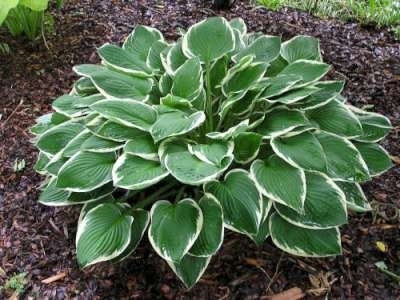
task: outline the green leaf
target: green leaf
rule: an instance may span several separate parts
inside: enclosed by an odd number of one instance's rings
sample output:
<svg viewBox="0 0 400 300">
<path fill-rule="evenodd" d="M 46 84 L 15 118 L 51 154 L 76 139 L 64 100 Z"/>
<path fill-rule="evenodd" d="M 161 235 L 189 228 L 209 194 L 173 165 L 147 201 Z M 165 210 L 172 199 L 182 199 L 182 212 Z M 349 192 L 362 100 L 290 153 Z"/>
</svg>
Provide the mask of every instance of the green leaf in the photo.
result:
<svg viewBox="0 0 400 300">
<path fill-rule="evenodd" d="M 223 209 L 225 226 L 236 231 L 247 234 L 253 234 L 257 233 L 262 217 L 262 197 L 254 182 L 246 171 L 239 169 L 234 169 L 227 173 L 223 181 L 210 181 L 205 184 L 204 187 L 205 192 L 213 194 L 220 203 Z"/>
<path fill-rule="evenodd" d="M 354 183 L 339 181 L 338 181 L 334 183 L 342 190 L 345 195 L 346 199 L 346 203 L 348 210 L 351 210 L 357 212 L 367 212 L 372 210 L 372 208 L 367 199 L 361 187 L 358 183 Z"/>
<path fill-rule="evenodd" d="M 148 56 L 146 62 L 148 66 L 157 71 L 163 71 L 164 69 L 161 59 L 161 54 L 163 50 L 167 49 L 168 45 L 167 43 L 161 40 L 158 40 L 153 43 L 149 51 Z"/>
<path fill-rule="evenodd" d="M 81 150 L 82 145 L 86 140 L 92 136 L 92 133 L 88 130 L 86 129 L 82 131 L 70 141 L 69 142 L 62 151 L 62 155 L 66 157 L 70 157 Z"/>
<path fill-rule="evenodd" d="M 322 146 L 312 133 L 306 131 L 299 134 L 287 136 L 272 137 L 271 141 L 271 145 L 275 153 L 287 162 L 295 167 L 307 170 L 326 171 L 326 158 Z"/>
<path fill-rule="evenodd" d="M 340 235 L 338 228 L 322 229 L 317 230 L 298 227 L 286 221 L 275 212 L 270 218 L 270 232 L 272 240 L 277 247 L 284 251 L 293 255 L 308 257 L 322 257 L 339 255 L 342 253 Z"/>
<path fill-rule="evenodd" d="M 362 134 L 354 139 L 358 141 L 363 142 L 370 142 L 374 143 L 379 141 L 385 137 L 389 132 L 393 128 L 389 119 L 382 115 L 375 113 L 362 111 L 357 109 L 353 108 L 354 112 L 358 114 L 357 115 L 362 127 Z"/>
<path fill-rule="evenodd" d="M 353 142 L 354 146 L 357 148 L 366 164 L 368 168 L 369 172 L 371 176 L 378 176 L 385 172 L 393 166 L 389 153 L 383 148 L 377 144 L 369 143 Z"/>
<path fill-rule="evenodd" d="M 174 96 L 170 94 L 169 94 L 164 97 L 160 98 L 160 105 L 163 106 L 167 106 L 167 107 L 172 109 L 173 110 L 185 110 L 189 109 L 193 107 L 192 103 L 188 100 L 177 96 Z"/>
<path fill-rule="evenodd" d="M 198 185 L 216 178 L 228 168 L 233 159 L 233 155 L 229 151 L 218 157 L 218 161 L 222 161 L 220 165 L 216 165 L 209 162 L 206 162 L 200 159 L 189 151 L 187 142 L 173 139 L 171 140 L 167 140 L 160 145 L 159 151 L 159 155 L 161 158 L 164 165 L 173 176 L 182 183 L 193 185 Z"/>
<path fill-rule="evenodd" d="M 184 284 L 188 289 L 192 288 L 197 282 L 201 277 L 206 269 L 211 259 L 211 256 L 207 257 L 198 257 L 187 254 L 178 262 L 167 261 L 168 264 L 174 272 Z"/>
<path fill-rule="evenodd" d="M 231 142 L 216 141 L 208 144 L 188 144 L 188 149 L 191 154 L 195 156 L 199 159 L 207 163 L 213 164 L 219 166 L 221 166 L 225 157 L 231 156 L 235 145 Z"/>
<path fill-rule="evenodd" d="M 288 222 L 300 227 L 312 229 L 320 229 L 333 228 L 347 223 L 347 212 L 344 193 L 340 189 L 329 177 L 321 173 L 316 173 L 306 172 L 306 197 L 304 203 L 304 209 L 303 213 L 299 213 L 286 206 L 276 203 L 274 205 L 279 215 Z"/>
<path fill-rule="evenodd" d="M 79 215 L 78 222 L 78 226 L 80 222 L 81 223 L 84 218 L 89 211 L 94 208 L 101 204 L 106 203 L 115 203 L 117 202 L 112 195 L 110 195 L 101 198 L 95 201 L 90 202 L 86 203 L 83 205 Z"/>
<path fill-rule="evenodd" d="M 271 213 L 274 210 L 271 210 L 272 206 L 272 202 L 270 199 L 263 197 L 263 214 L 262 221 L 260 224 L 257 234 L 252 234 L 248 236 L 259 246 L 261 246 L 264 241 L 270 236 L 269 227 L 269 220 Z"/>
<path fill-rule="evenodd" d="M 151 224 L 148 232 L 149 236 L 149 240 L 156 253 L 168 261 L 172 261 L 179 262 L 188 252 L 195 242 L 200 233 L 203 223 L 203 217 L 201 209 L 195 201 L 191 199 L 184 199 L 174 204 L 164 200 L 160 200 L 153 205 L 150 213 L 151 217 Z"/>
<path fill-rule="evenodd" d="M 238 124 L 234 126 L 223 132 L 210 132 L 206 134 L 207 137 L 211 139 L 220 140 L 226 140 L 230 139 L 238 134 L 247 130 L 249 126 L 249 119 L 247 119 L 242 121 Z"/>
<path fill-rule="evenodd" d="M 343 89 L 344 85 L 344 81 L 325 81 L 314 84 L 314 87 L 320 89 L 298 103 L 295 103 L 295 107 L 300 109 L 307 110 L 314 109 L 318 107 L 326 105 L 329 102 L 333 100 L 338 97 Z"/>
<path fill-rule="evenodd" d="M 266 76 L 270 77 L 274 77 L 278 75 L 288 64 L 286 60 L 285 60 L 280 54 L 276 59 L 271 62 L 267 70 L 266 75 Z"/>
<path fill-rule="evenodd" d="M 95 86 L 90 79 L 91 78 L 83 77 L 79 78 L 74 84 L 74 89 L 78 94 L 79 95 L 83 96 L 88 95 L 90 95 L 98 92 Z"/>
<path fill-rule="evenodd" d="M 65 164 L 68 159 L 67 157 L 64 157 L 62 151 L 60 151 L 60 152 L 53 156 L 45 167 L 45 170 L 46 172 L 51 174 L 57 176 L 58 173 L 61 167 Z"/>
<path fill-rule="evenodd" d="M 318 88 L 310 86 L 306 86 L 306 87 L 291 90 L 285 93 L 275 97 L 271 99 L 271 98 L 267 99 L 268 103 L 272 103 L 293 104 L 302 100 L 317 92 L 318 92 Z"/>
<path fill-rule="evenodd" d="M 173 78 L 173 83 L 171 92 L 173 95 L 192 100 L 197 97 L 200 93 L 203 86 L 202 68 L 201 67 L 200 60 L 197 58 L 192 58 L 187 60 L 184 64 L 177 69 Z"/>
<path fill-rule="evenodd" d="M 33 126 L 29 128 L 30 133 L 31 133 L 34 135 L 38 135 L 44 133 L 44 132 L 52 127 L 54 127 L 54 125 L 51 120 L 53 113 L 49 113 L 35 119 L 36 123 L 34 126 Z"/>
<path fill-rule="evenodd" d="M 112 180 L 112 169 L 115 159 L 115 154 L 113 153 L 78 152 L 67 161 L 59 171 L 58 175 L 57 184 L 56 186 L 70 191 L 81 192 L 91 191 L 99 187 Z"/>
<path fill-rule="evenodd" d="M 273 97 L 278 96 L 286 92 L 295 87 L 296 83 L 300 82 L 302 78 L 301 76 L 288 74 L 289 75 L 279 75 L 276 77 L 268 78 L 265 83 L 267 85 L 263 92 L 260 96 L 261 99 L 269 99 Z"/>
<path fill-rule="evenodd" d="M 157 147 L 154 143 L 153 139 L 148 135 L 144 135 L 133 139 L 135 140 L 128 141 L 124 147 L 124 151 L 125 153 L 133 155 L 138 156 L 144 159 L 157 161 L 159 160 Z"/>
<path fill-rule="evenodd" d="M 158 142 L 168 137 L 176 136 L 184 134 L 189 132 L 203 124 L 205 120 L 205 115 L 203 111 L 198 111 L 190 115 L 187 114 L 181 111 L 174 111 L 159 115 L 157 120 L 151 128 L 150 132 L 155 142 Z"/>
<path fill-rule="evenodd" d="M 129 154 L 124 153 L 116 161 L 112 170 L 112 176 L 114 184 L 115 185 L 122 188 L 132 190 L 138 190 L 143 189 L 156 183 L 168 176 L 168 171 L 161 166 L 159 162 L 144 159 L 140 157 Z"/>
<path fill-rule="evenodd" d="M 48 6 L 49 0 L 19 0 L 19 5 L 22 5 L 27 7 L 34 11 L 43 11 L 47 10 Z M 10 0 L 6 0 L 6 2 L 8 1 Z"/>
<path fill-rule="evenodd" d="M 146 64 L 146 62 L 142 60 L 136 55 L 128 51 L 117 46 L 106 43 L 97 50 L 100 57 L 106 65 L 111 67 L 116 70 L 129 74 L 138 76 L 139 77 L 146 77 L 150 76 L 152 72 L 150 68 Z"/>
<path fill-rule="evenodd" d="M 222 82 L 222 90 L 224 95 L 227 96 L 238 93 L 241 93 L 248 90 L 252 85 L 260 80 L 263 76 L 266 70 L 267 64 L 263 63 L 252 63 L 244 67 L 242 67 L 240 63 L 229 69 L 225 77 Z M 247 60 L 248 57 L 244 57 L 243 60 Z"/>
<path fill-rule="evenodd" d="M 90 110 L 77 107 L 76 103 L 82 98 L 78 96 L 67 95 L 63 95 L 55 100 L 52 104 L 53 109 L 57 112 L 66 116 L 70 118 L 74 118 L 82 116 L 89 113 L 89 111 Z"/>
<path fill-rule="evenodd" d="M 127 37 L 123 44 L 123 49 L 133 54 L 137 57 L 144 62 L 146 61 L 149 51 L 154 42 L 158 41 L 163 39 L 161 32 L 156 29 L 146 26 L 140 25 L 135 27 L 131 34 Z"/>
<path fill-rule="evenodd" d="M 44 175 L 46 174 L 45 166 L 49 163 L 50 159 L 45 153 L 41 152 L 39 152 L 36 162 L 33 168 L 37 173 Z"/>
<path fill-rule="evenodd" d="M 135 251 L 143 236 L 149 223 L 150 219 L 149 212 L 141 209 L 134 209 L 128 213 L 133 217 L 133 221 L 131 227 L 131 237 L 129 245 L 125 249 L 120 255 L 113 260 L 113 262 L 118 262 L 128 257 Z"/>
<path fill-rule="evenodd" d="M 317 81 L 327 74 L 330 68 L 329 65 L 321 62 L 306 60 L 300 59 L 302 60 L 296 60 L 295 62 L 291 63 L 282 70 L 279 74 L 280 76 L 285 75 L 297 75 L 302 77 L 302 80 L 300 82 L 301 85 L 309 84 L 309 83 Z"/>
<path fill-rule="evenodd" d="M 165 73 L 160 77 L 159 84 L 159 88 L 160 92 L 162 95 L 166 95 L 171 92 L 173 82 L 171 77 L 166 73 Z"/>
<path fill-rule="evenodd" d="M 233 29 L 234 37 L 234 42 L 235 46 L 233 50 L 228 53 L 227 56 L 232 57 L 246 47 L 246 45 L 244 41 L 244 37 L 239 30 L 232 28 Z"/>
<path fill-rule="evenodd" d="M 294 62 L 301 59 L 310 60 L 322 61 L 320 50 L 319 41 L 318 39 L 310 36 L 299 35 L 283 43 L 281 48 L 280 53 L 283 58 L 290 63 Z"/>
<path fill-rule="evenodd" d="M 239 17 L 235 18 L 234 18 L 229 21 L 230 26 L 234 29 L 237 29 L 239 31 L 241 35 L 245 35 L 247 32 L 247 27 L 243 19 Z"/>
<path fill-rule="evenodd" d="M 234 62 L 238 62 L 242 58 L 248 55 L 254 55 L 254 61 L 259 62 L 269 63 L 278 57 L 280 51 L 281 41 L 280 37 L 263 35 L 258 38 L 250 45 L 242 50 L 231 58 Z"/>
<path fill-rule="evenodd" d="M 300 213 L 304 212 L 304 203 L 306 196 L 306 183 L 305 174 L 303 170 L 294 167 L 290 165 L 276 155 L 272 155 L 266 161 L 259 160 L 255 160 L 252 164 L 250 169 L 251 175 L 254 179 L 259 189 L 263 195 L 275 201 L 291 208 Z"/>
<path fill-rule="evenodd" d="M 183 41 L 179 40 L 171 46 L 167 48 L 161 52 L 161 61 L 165 70 L 166 70 L 166 73 L 172 76 L 176 73 L 175 72 L 188 58 L 183 54 L 182 49 L 182 42 Z"/>
<path fill-rule="evenodd" d="M 4 1 L 1 1 L 0 4 L 0 24 L 1 26 L 7 16 L 9 11 L 13 8 L 17 6 L 20 0 L 8 0 Z"/>
<path fill-rule="evenodd" d="M 233 31 L 226 19 L 221 17 L 211 17 L 200 22 L 190 27 L 184 37 L 182 44 L 182 50 L 187 57 L 198 57 L 202 63 L 209 63 L 219 58 L 233 50 L 235 46 L 235 39 Z"/>
<path fill-rule="evenodd" d="M 104 96 L 98 93 L 89 96 L 79 97 L 76 101 L 74 105 L 75 107 L 80 108 L 87 108 L 91 105 L 101 100 L 105 100 Z"/>
<path fill-rule="evenodd" d="M 145 131 L 149 131 L 151 127 L 155 122 L 157 118 L 157 114 L 154 108 L 144 103 L 138 101 L 132 100 L 110 100 L 106 100 L 100 101 L 92 105 L 91 108 L 95 111 L 99 113 L 106 118 L 117 123 L 121 124 L 125 126 L 132 127 Z"/>
<path fill-rule="evenodd" d="M 50 206 L 60 206 L 80 204 L 88 203 L 97 201 L 102 198 L 110 195 L 114 190 L 112 184 L 107 184 L 100 187 L 92 191 L 86 192 L 73 192 L 58 188 L 56 185 L 57 178 L 55 177 L 50 180 L 50 181 L 46 187 L 42 191 L 39 197 L 38 201 L 42 204 Z"/>
<path fill-rule="evenodd" d="M 265 138 L 270 138 L 276 136 L 282 135 L 287 133 L 298 127 L 303 126 L 309 124 L 309 123 L 305 116 L 302 112 L 298 110 L 294 110 L 283 107 L 277 107 L 267 113 L 267 117 L 256 127 L 255 131 L 260 134 Z"/>
<path fill-rule="evenodd" d="M 124 147 L 124 144 L 107 139 L 102 138 L 95 135 L 92 135 L 84 141 L 81 145 L 80 149 L 83 151 L 96 152 L 100 153 L 113 152 Z"/>
<path fill-rule="evenodd" d="M 344 138 L 330 133 L 320 132 L 316 136 L 324 151 L 327 161 L 327 172 L 332 179 L 350 181 L 364 181 L 369 179 L 369 174 L 368 169 L 361 155 L 357 149 L 351 142 Z"/>
<path fill-rule="evenodd" d="M 220 87 L 221 82 L 226 75 L 227 73 L 228 66 L 229 60 L 227 56 L 223 56 L 217 60 L 211 65 L 210 72 L 210 80 L 211 90 L 213 95 L 217 96 L 221 95 L 221 85 Z"/>
<path fill-rule="evenodd" d="M 105 203 L 97 206 L 89 211 L 78 225 L 76 239 L 77 255 L 78 263 L 81 268 L 100 262 L 110 260 L 118 256 L 126 249 L 130 242 L 131 236 L 131 227 L 134 217 L 124 213 L 120 205 L 113 203 Z"/>
<path fill-rule="evenodd" d="M 262 136 L 256 133 L 250 132 L 243 132 L 237 134 L 234 138 L 234 142 L 235 146 L 233 151 L 235 162 L 242 164 L 246 164 L 253 160 L 258 154 L 261 144 L 262 140 Z"/>
<path fill-rule="evenodd" d="M 325 105 L 312 110 L 307 111 L 306 115 L 309 120 L 318 125 L 320 129 L 342 136 L 350 138 L 359 136 L 362 132 L 362 128 L 360 123 L 356 116 L 346 107 L 346 105 L 334 99 Z"/>
<path fill-rule="evenodd" d="M 103 123 L 97 129 L 93 130 L 94 134 L 102 138 L 118 142 L 122 142 L 146 136 L 149 134 L 136 128 L 130 127 L 125 126 L 114 122 L 109 120 L 108 120 Z"/>
<path fill-rule="evenodd" d="M 35 145 L 42 151 L 47 154 L 51 154 L 53 155 L 57 153 L 65 147 L 70 140 L 71 140 L 85 128 L 81 124 L 72 122 L 66 122 L 68 123 L 63 123 L 48 130 L 44 134 L 40 135 Z"/>
<path fill-rule="evenodd" d="M 210 194 L 206 194 L 199 200 L 199 207 L 201 208 L 203 216 L 203 225 L 199 235 L 189 252 L 191 255 L 203 257 L 208 257 L 215 254 L 220 247 L 223 241 L 224 232 L 223 219 L 223 212 L 221 206 L 215 197 Z"/>
<path fill-rule="evenodd" d="M 131 76 L 107 69 L 107 68 L 95 65 L 83 65 L 74 67 L 75 72 L 83 76 L 89 77 L 101 94 L 108 98 L 115 99 L 119 99 L 130 98 L 138 100 L 147 100 L 149 94 L 152 88 L 152 79 L 136 77 Z"/>
</svg>

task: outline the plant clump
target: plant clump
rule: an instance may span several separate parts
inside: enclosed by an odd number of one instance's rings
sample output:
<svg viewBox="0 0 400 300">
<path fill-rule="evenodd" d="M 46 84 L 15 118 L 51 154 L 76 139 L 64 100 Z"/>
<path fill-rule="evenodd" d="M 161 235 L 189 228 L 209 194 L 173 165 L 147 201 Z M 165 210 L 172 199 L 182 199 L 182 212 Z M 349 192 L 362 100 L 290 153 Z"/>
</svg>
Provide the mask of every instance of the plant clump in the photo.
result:
<svg viewBox="0 0 400 300">
<path fill-rule="evenodd" d="M 269 237 L 277 247 L 291 254 L 312 257 L 334 256 L 341 253 L 339 226 L 347 223 L 348 210 L 363 212 L 372 209 L 359 185 L 391 167 L 390 155 L 377 143 L 392 129 L 389 120 L 380 114 L 364 111 L 348 104 L 341 94 L 345 82 L 333 80 L 320 80 L 330 71 L 330 66 L 322 61 L 318 39 L 307 36 L 298 36 L 282 43 L 280 37 L 248 32 L 244 20 L 237 18 L 230 21 L 220 17 L 212 17 L 193 25 L 176 41 L 166 41 L 160 31 L 146 26 L 137 26 L 121 46 L 106 44 L 98 49 L 102 64 L 84 64 L 73 67 L 79 77 L 69 94 L 57 98 L 52 105 L 54 112 L 40 117 L 31 131 L 36 135 L 35 144 L 40 151 L 35 170 L 46 176 L 38 202 L 53 206 L 83 204 L 78 223 L 76 241 L 77 261 L 82 268 L 103 261 L 119 261 L 128 256 L 136 249 L 146 231 L 150 242 L 157 254 L 163 258 L 187 287 L 192 287 L 199 279 L 222 244 L 225 228 L 246 235 L 259 245 Z"/>
</svg>

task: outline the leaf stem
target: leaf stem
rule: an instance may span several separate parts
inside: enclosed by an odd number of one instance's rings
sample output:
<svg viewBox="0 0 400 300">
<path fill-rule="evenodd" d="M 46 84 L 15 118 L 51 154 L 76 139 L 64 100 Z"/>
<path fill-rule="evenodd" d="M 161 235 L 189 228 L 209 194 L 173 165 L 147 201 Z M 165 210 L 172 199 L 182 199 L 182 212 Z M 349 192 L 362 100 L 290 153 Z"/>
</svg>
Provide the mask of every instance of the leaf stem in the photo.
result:
<svg viewBox="0 0 400 300">
<path fill-rule="evenodd" d="M 134 209 L 139 208 L 143 208 L 152 203 L 158 200 L 161 195 L 166 192 L 173 187 L 179 183 L 175 181 L 174 181 L 162 187 L 158 190 L 152 194 L 148 197 L 134 205 L 132 208 Z"/>
<path fill-rule="evenodd" d="M 213 131 L 213 112 L 212 105 L 213 107 L 212 99 L 211 84 L 210 75 L 211 67 L 210 69 L 210 64 L 211 63 L 207 62 L 206 67 L 205 77 L 206 81 L 206 106 L 207 122 L 208 132 Z"/>
<path fill-rule="evenodd" d="M 179 200 L 182 196 L 186 187 L 184 184 L 179 190 L 176 196 L 175 201 L 175 202 Z"/>
</svg>

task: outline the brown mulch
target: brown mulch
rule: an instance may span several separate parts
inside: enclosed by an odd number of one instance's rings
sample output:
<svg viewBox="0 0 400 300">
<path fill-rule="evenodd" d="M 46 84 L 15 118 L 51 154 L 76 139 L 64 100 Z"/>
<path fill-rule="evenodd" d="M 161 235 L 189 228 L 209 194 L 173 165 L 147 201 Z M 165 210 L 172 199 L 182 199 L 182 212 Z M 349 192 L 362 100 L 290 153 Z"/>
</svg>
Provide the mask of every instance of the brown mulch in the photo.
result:
<svg viewBox="0 0 400 300">
<path fill-rule="evenodd" d="M 213 259 L 202 280 L 190 291 L 186 291 L 165 263 L 154 253 L 146 239 L 130 258 L 117 265 L 105 263 L 80 271 L 76 264 L 74 239 L 78 208 L 52 208 L 37 204 L 37 189 L 41 178 L 31 170 L 37 154 L 26 131 L 37 117 L 50 110 L 49 106 L 54 98 L 68 91 L 75 77 L 70 67 L 78 63 L 99 62 L 94 50 L 106 42 L 120 43 L 136 24 L 145 24 L 157 27 L 169 38 L 177 38 L 177 27 L 185 28 L 209 15 L 242 16 L 251 29 L 277 35 L 286 39 L 298 34 L 308 34 L 320 38 L 324 59 L 334 67 L 331 77 L 347 79 L 345 94 L 355 106 L 373 105 L 373 110 L 387 115 L 396 127 L 382 144 L 395 156 L 400 156 L 399 128 L 400 108 L 400 46 L 387 30 L 364 29 L 355 24 L 331 20 L 322 20 L 304 13 L 288 10 L 272 12 L 239 2 L 229 11 L 212 11 L 209 4 L 202 1 L 173 1 L 69 0 L 56 19 L 56 33 L 46 37 L 51 50 L 46 50 L 41 42 L 34 43 L 9 36 L 4 30 L 0 30 L 0 42 L 7 42 L 13 51 L 10 55 L 0 56 L 0 179 L 0 266 L 6 273 L 0 272 L 0 286 L 14 274 L 27 271 L 29 282 L 21 298 L 40 299 L 157 299 L 266 299 L 270 295 L 298 286 L 311 298 L 325 295 L 328 290 L 331 299 L 399 299 L 400 285 L 376 268 L 373 263 L 384 260 L 392 271 L 400 273 L 400 223 L 396 212 L 400 207 L 400 170 L 398 166 L 364 186 L 367 196 L 378 210 L 375 214 L 350 215 L 349 224 L 342 228 L 343 256 L 323 259 L 306 259 L 283 254 L 268 241 L 259 249 L 244 236 L 227 232 L 223 247 Z M 13 172 L 13 164 L 16 159 L 24 159 L 27 167 L 19 172 Z M 60 272 L 67 275 L 51 283 L 40 282 Z M 376 248 L 376 241 L 385 242 L 389 250 L 383 253 Z M 7 296 L 0 293 L 1 300 Z"/>
</svg>

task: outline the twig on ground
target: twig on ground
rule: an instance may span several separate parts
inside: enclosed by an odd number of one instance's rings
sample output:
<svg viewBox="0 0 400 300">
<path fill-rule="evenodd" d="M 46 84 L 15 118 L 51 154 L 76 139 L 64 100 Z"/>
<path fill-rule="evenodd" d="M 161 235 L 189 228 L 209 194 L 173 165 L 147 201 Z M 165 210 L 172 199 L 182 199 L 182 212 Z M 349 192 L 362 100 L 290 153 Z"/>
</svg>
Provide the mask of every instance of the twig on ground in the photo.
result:
<svg viewBox="0 0 400 300">
<path fill-rule="evenodd" d="M 0 129 L 3 129 L 7 123 L 13 116 L 18 110 L 22 105 L 24 101 L 23 102 L 22 98 L 17 106 L 11 113 L 4 122 L 0 125 Z"/>
<path fill-rule="evenodd" d="M 65 277 L 66 275 L 66 273 L 64 272 L 62 272 L 47 278 L 41 281 L 43 283 L 48 284 L 59 280 Z"/>
</svg>

